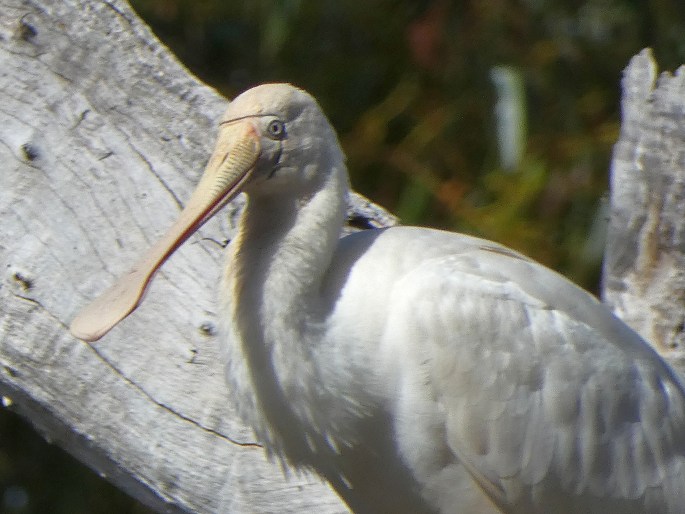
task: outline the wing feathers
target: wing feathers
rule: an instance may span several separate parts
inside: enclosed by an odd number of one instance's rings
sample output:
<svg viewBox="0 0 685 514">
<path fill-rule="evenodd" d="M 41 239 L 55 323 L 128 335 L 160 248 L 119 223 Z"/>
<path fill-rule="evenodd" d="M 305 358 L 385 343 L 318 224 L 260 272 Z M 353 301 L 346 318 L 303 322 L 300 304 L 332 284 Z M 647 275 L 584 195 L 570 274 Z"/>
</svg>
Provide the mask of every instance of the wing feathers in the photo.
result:
<svg viewBox="0 0 685 514">
<path fill-rule="evenodd" d="M 446 418 L 445 430 L 447 446 L 497 503 L 512 512 L 565 512 L 600 504 L 615 511 L 684 512 L 685 470 L 685 394 L 670 372 L 649 348 L 591 297 L 552 272 L 526 260 L 480 249 L 476 254 L 454 255 L 423 263 L 398 283 L 392 311 L 416 328 L 429 368 L 429 396 L 443 406 Z M 522 286 L 532 279 L 539 280 L 530 293 Z M 622 338 L 626 333 L 630 339 L 624 344 Z"/>
</svg>

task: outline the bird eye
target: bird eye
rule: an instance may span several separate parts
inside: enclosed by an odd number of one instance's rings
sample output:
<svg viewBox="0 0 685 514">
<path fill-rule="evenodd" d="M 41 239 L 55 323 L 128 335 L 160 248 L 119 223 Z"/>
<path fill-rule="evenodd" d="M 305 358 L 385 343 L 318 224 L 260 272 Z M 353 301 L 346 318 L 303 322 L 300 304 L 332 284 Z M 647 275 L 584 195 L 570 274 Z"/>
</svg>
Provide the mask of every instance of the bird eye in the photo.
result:
<svg viewBox="0 0 685 514">
<path fill-rule="evenodd" d="M 286 136 L 285 124 L 281 120 L 275 119 L 268 124 L 267 129 L 268 134 L 271 138 L 280 140 Z"/>
</svg>

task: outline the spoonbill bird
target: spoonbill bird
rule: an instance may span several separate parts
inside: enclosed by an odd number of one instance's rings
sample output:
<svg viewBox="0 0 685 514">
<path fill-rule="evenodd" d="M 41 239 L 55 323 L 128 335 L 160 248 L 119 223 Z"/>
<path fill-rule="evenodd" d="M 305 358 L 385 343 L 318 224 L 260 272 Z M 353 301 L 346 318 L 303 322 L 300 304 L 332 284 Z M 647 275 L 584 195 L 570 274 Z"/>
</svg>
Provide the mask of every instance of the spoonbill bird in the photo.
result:
<svg viewBox="0 0 685 514">
<path fill-rule="evenodd" d="M 425 228 L 405 227 L 363 231 L 341 238 L 348 188 L 345 160 L 334 132 L 314 98 L 289 84 L 270 84 L 250 89 L 233 100 L 221 121 L 217 144 L 202 178 L 178 221 L 129 273 L 79 314 L 70 327 L 73 335 L 86 341 L 96 340 L 137 307 L 154 272 L 178 246 L 240 191 L 248 197 L 237 236 L 230 244 L 220 294 L 221 337 L 227 381 L 239 404 L 240 413 L 270 454 L 295 467 L 313 470 L 328 480 L 351 509 L 360 513 L 482 512 L 541 513 L 685 513 L 685 388 L 676 373 L 636 334 L 593 297 L 549 269 L 505 247 L 477 238 Z"/>
</svg>

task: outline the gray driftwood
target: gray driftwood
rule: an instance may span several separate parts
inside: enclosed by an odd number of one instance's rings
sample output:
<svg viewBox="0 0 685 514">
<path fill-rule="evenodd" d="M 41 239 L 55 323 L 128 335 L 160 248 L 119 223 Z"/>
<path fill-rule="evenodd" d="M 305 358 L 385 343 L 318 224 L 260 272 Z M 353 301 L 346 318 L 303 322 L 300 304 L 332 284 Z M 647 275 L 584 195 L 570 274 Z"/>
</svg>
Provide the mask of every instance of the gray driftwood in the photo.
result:
<svg viewBox="0 0 685 514">
<path fill-rule="evenodd" d="M 604 270 L 604 299 L 616 313 L 648 341 L 681 372 L 685 372 L 685 67 L 680 67 L 675 74 L 665 72 L 658 76 L 656 64 L 650 51 L 645 50 L 632 59 L 623 76 L 622 126 L 619 140 L 615 146 L 611 174 L 611 210 Z"/>
<path fill-rule="evenodd" d="M 147 302 L 102 341 L 91 346 L 71 338 L 66 327 L 76 312 L 115 279 L 174 219 L 201 172 L 213 142 L 216 122 L 228 102 L 189 74 L 155 38 L 124 1 L 48 0 L 0 0 L 0 261 L 3 274 L 0 284 L 0 393 L 4 404 L 29 419 L 45 437 L 60 445 L 137 498 L 161 512 L 342 512 L 346 510 L 331 490 L 309 475 L 284 476 L 278 465 L 268 462 L 250 431 L 238 423 L 224 385 L 215 339 L 215 288 L 224 240 L 229 237 L 240 205 L 210 223 L 171 259 L 149 292 Z M 625 77 L 625 126 L 615 155 L 606 298 L 635 327 L 667 349 L 679 342 L 683 315 L 682 261 L 684 104 L 682 76 L 662 76 L 655 90 L 653 60 L 644 53 L 632 62 Z M 355 196 L 354 215 L 378 226 L 394 223 L 393 218 Z"/>
</svg>

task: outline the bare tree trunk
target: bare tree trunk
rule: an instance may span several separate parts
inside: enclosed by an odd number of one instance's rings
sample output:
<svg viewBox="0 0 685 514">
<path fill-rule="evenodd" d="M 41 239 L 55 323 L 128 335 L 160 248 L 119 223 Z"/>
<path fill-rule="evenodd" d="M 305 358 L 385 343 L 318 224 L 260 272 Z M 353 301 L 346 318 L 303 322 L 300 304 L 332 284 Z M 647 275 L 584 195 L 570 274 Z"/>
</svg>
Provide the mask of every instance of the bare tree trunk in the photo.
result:
<svg viewBox="0 0 685 514">
<path fill-rule="evenodd" d="M 611 212 L 604 266 L 604 299 L 618 315 L 655 347 L 673 366 L 685 373 L 685 67 L 681 67 L 675 75 L 664 73 L 657 78 L 657 68 L 650 51 L 645 50 L 632 59 L 624 74 L 621 135 L 615 147 L 611 175 Z"/>
<path fill-rule="evenodd" d="M 28 419 L 45 435 L 137 498 L 161 512 L 345 512 L 345 508 L 327 486 L 311 476 L 284 477 L 279 467 L 268 462 L 251 432 L 238 422 L 224 384 L 214 333 L 214 291 L 222 253 L 221 244 L 230 234 L 240 206 L 232 206 L 227 217 L 217 217 L 171 259 L 141 308 L 94 347 L 69 336 L 66 326 L 78 310 L 108 285 L 173 221 L 203 168 L 225 100 L 191 76 L 156 39 L 122 0 L 0 0 L 0 178 L 0 257 L 4 274 L 0 287 L 0 391 L 4 403 Z M 647 52 L 633 59 L 624 79 L 624 125 L 613 164 L 611 225 L 606 264 L 606 298 L 629 323 L 676 360 L 682 355 L 684 247 L 685 89 L 682 76 L 663 76 L 654 88 L 655 65 Z M 354 214 L 382 227 L 394 219 L 356 197 Z"/>
</svg>

